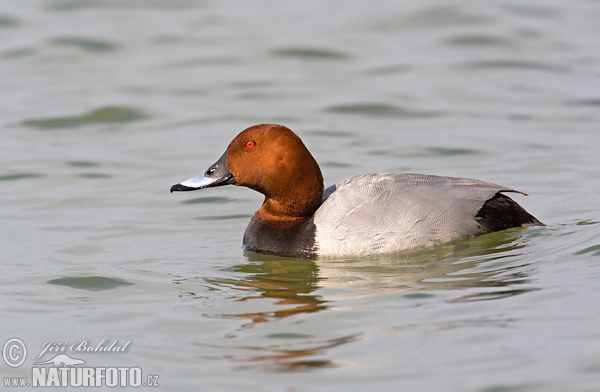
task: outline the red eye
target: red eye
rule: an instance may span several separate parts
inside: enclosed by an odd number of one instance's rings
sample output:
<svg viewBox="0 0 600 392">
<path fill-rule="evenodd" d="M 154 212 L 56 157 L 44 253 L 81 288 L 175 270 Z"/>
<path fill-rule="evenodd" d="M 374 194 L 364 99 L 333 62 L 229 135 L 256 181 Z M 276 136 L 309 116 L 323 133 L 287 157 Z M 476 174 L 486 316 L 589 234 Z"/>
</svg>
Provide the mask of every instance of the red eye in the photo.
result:
<svg viewBox="0 0 600 392">
<path fill-rule="evenodd" d="M 245 143 L 245 147 L 249 149 L 253 148 L 253 146 L 254 148 L 256 144 L 253 140 L 249 140 Z"/>
</svg>

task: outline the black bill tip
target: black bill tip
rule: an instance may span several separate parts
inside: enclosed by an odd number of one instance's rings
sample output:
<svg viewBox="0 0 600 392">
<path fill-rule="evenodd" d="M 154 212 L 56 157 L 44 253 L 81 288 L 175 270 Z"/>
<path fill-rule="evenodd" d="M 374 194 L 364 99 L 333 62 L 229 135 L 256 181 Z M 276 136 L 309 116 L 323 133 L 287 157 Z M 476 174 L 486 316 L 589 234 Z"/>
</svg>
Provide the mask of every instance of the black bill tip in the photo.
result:
<svg viewBox="0 0 600 392">
<path fill-rule="evenodd" d="M 175 191 L 191 191 L 199 189 L 197 188 L 190 187 L 180 184 L 176 184 L 170 187 L 170 193 L 172 193 Z"/>
</svg>

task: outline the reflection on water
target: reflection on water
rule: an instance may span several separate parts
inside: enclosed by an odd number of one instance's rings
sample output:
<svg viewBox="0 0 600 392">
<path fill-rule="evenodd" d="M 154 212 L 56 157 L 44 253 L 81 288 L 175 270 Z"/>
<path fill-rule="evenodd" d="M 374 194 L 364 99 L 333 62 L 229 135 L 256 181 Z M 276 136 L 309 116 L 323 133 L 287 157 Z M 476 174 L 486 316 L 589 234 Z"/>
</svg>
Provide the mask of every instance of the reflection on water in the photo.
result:
<svg viewBox="0 0 600 392">
<path fill-rule="evenodd" d="M 347 287 L 359 291 L 362 295 L 411 290 L 455 290 L 471 288 L 490 288 L 507 287 L 507 292 L 519 292 L 508 287 L 514 284 L 527 282 L 527 272 L 522 269 L 528 265 L 518 260 L 519 252 L 525 245 L 518 240 L 522 232 L 519 228 L 465 240 L 458 243 L 420 251 L 410 252 L 385 257 L 356 259 L 340 261 L 319 261 L 320 286 L 331 288 Z"/>
<path fill-rule="evenodd" d="M 243 360 L 253 364 L 258 363 L 266 370 L 277 371 L 282 372 L 304 370 L 314 368 L 334 367 L 337 365 L 333 361 L 326 359 L 307 359 L 325 351 L 357 340 L 359 336 L 347 336 L 339 338 L 327 340 L 323 342 L 316 342 L 309 348 L 290 348 L 289 345 L 247 346 L 235 347 L 238 349 L 247 350 L 253 354 L 246 358 Z M 232 347 L 215 345 L 213 346 L 225 349 Z M 252 364 L 247 367 L 252 367 Z"/>
<path fill-rule="evenodd" d="M 535 289 L 519 286 L 529 280 L 528 264 L 520 257 L 525 243 L 521 238 L 522 230 L 514 229 L 470 239 L 455 244 L 417 252 L 405 253 L 385 257 L 321 261 L 317 262 L 246 252 L 248 263 L 236 266 L 231 270 L 245 275 L 240 278 L 203 278 L 212 289 L 235 291 L 237 302 L 263 301 L 260 306 L 246 306 L 241 309 L 254 308 L 262 311 L 250 312 L 210 314 L 211 317 L 244 319 L 250 321 L 240 328 L 245 329 L 293 316 L 317 312 L 326 312 L 340 307 L 336 302 L 359 297 L 404 293 L 399 300 L 413 300 L 437 296 L 436 291 L 463 290 L 465 295 L 446 300 L 450 303 L 495 300 L 522 294 Z M 362 339 L 362 333 L 325 339 L 309 334 L 285 331 L 263 335 L 265 341 L 236 345 L 209 345 L 220 350 L 235 351 L 227 359 L 277 371 L 286 371 L 317 367 L 336 366 L 329 360 L 313 359 L 333 347 Z"/>
<path fill-rule="evenodd" d="M 250 319 L 254 323 L 263 322 L 300 313 L 315 312 L 326 308 L 325 303 L 319 296 L 312 294 L 318 287 L 318 267 L 314 262 L 307 260 L 300 260 L 259 254 L 251 252 L 246 252 L 247 259 L 252 263 L 236 266 L 233 271 L 247 273 L 248 277 L 240 280 L 232 279 L 205 279 L 210 285 L 225 286 L 238 290 L 246 290 L 249 294 L 238 301 L 247 301 L 261 299 L 275 299 L 275 304 L 282 306 L 282 309 L 272 312 L 249 313 L 233 315 L 223 315 Z"/>
</svg>

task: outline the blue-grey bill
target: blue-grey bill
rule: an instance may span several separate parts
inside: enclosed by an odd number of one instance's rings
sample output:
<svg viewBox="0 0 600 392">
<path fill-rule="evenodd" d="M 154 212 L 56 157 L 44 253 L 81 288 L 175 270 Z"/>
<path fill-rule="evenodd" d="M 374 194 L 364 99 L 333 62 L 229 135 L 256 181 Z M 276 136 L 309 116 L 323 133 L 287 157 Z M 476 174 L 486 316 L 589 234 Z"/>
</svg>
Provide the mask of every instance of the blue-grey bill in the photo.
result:
<svg viewBox="0 0 600 392">
<path fill-rule="evenodd" d="M 211 187 L 215 187 L 224 185 L 235 184 L 235 180 L 230 172 L 226 169 L 226 162 L 227 150 L 217 162 L 208 169 L 204 174 L 187 180 L 175 185 L 170 188 L 170 192 L 179 191 L 191 191 Z"/>
<path fill-rule="evenodd" d="M 212 178 L 201 175 L 199 176 L 195 177 L 182 182 L 179 184 L 173 185 L 170 190 L 171 192 L 176 191 L 189 191 L 196 190 L 208 187 L 217 183 L 223 179 L 217 178 Z"/>
</svg>

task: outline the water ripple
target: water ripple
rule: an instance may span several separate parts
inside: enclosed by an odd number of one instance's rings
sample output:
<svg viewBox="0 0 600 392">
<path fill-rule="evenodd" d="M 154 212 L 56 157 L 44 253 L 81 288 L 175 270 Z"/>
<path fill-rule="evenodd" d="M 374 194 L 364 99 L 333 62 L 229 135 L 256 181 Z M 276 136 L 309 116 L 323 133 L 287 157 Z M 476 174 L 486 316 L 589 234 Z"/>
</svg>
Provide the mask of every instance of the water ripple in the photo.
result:
<svg viewBox="0 0 600 392">
<path fill-rule="evenodd" d="M 106 52 L 115 51 L 118 49 L 118 45 L 114 43 L 102 40 L 96 39 L 76 37 L 62 37 L 54 39 L 50 42 L 53 45 L 59 46 L 72 47 L 86 51 L 91 52 Z"/>
<path fill-rule="evenodd" d="M 117 278 L 98 276 L 89 276 L 85 277 L 75 276 L 64 276 L 64 277 L 47 281 L 48 284 L 63 286 L 90 291 L 101 291 L 114 289 L 120 287 L 133 285 L 133 283 Z"/>
<path fill-rule="evenodd" d="M 72 128 L 93 124 L 100 124 L 130 122 L 144 119 L 148 116 L 133 108 L 117 106 L 109 106 L 97 109 L 85 114 L 75 116 L 55 117 L 25 120 L 22 124 L 29 127 L 41 129 Z"/>
<path fill-rule="evenodd" d="M 351 57 L 347 54 L 336 50 L 311 47 L 288 47 L 286 48 L 275 49 L 270 52 L 277 57 L 289 57 L 310 60 L 342 60 Z"/>
<path fill-rule="evenodd" d="M 429 118 L 441 116 L 443 112 L 435 111 L 423 111 L 408 109 L 388 104 L 376 103 L 359 103 L 355 104 L 338 105 L 327 107 L 325 111 L 345 114 L 362 115 L 377 117 L 387 117 L 410 118 Z"/>
<path fill-rule="evenodd" d="M 575 252 L 575 255 L 581 255 L 589 253 L 592 253 L 592 256 L 600 256 L 600 243 L 599 245 L 595 245 L 590 247 L 588 247 L 579 251 Z"/>
<path fill-rule="evenodd" d="M 95 162 L 89 161 L 71 161 L 67 162 L 68 165 L 74 167 L 87 167 L 85 168 L 92 167 L 98 167 L 99 165 L 100 164 Z"/>
<path fill-rule="evenodd" d="M 566 104 L 574 106 L 600 106 L 600 98 L 589 98 L 591 99 L 575 100 L 567 101 Z"/>
<path fill-rule="evenodd" d="M 543 71 L 555 73 L 566 73 L 570 69 L 566 66 L 548 63 L 533 61 L 505 60 L 500 59 L 498 60 L 492 60 L 470 61 L 461 64 L 458 66 L 469 69 L 504 69 L 513 70 L 518 69 L 536 71 Z"/>
<path fill-rule="evenodd" d="M 84 178 L 91 179 L 109 178 L 113 177 L 109 174 L 101 173 L 82 173 L 77 176 Z"/>
<path fill-rule="evenodd" d="M 23 174 L 2 175 L 0 175 L 0 181 L 11 181 L 24 179 L 28 179 L 44 177 L 44 175 L 36 173 L 21 173 Z"/>
<path fill-rule="evenodd" d="M 512 46 L 512 42 L 505 38 L 488 35 L 476 34 L 467 34 L 463 35 L 456 35 L 445 39 L 444 42 L 451 45 L 470 47 L 508 47 Z"/>
<path fill-rule="evenodd" d="M 0 28 L 14 28 L 19 26 L 20 22 L 16 19 L 8 16 L 2 15 L 0 15 Z"/>
<path fill-rule="evenodd" d="M 405 158 L 410 157 L 435 157 L 456 156 L 479 155 L 483 152 L 478 150 L 465 148 L 433 147 L 411 147 L 409 148 L 387 150 L 376 150 L 368 151 L 366 154 L 378 156 L 384 156 Z"/>
<path fill-rule="evenodd" d="M 204 221 L 218 221 L 223 220 L 242 219 L 248 219 L 252 217 L 252 215 L 244 214 L 233 214 L 231 215 L 224 215 L 206 216 L 198 217 L 197 220 Z"/>
<path fill-rule="evenodd" d="M 225 197 L 202 197 L 200 198 L 196 198 L 183 201 L 182 204 L 221 204 L 236 201 L 236 199 L 233 199 Z"/>
</svg>

